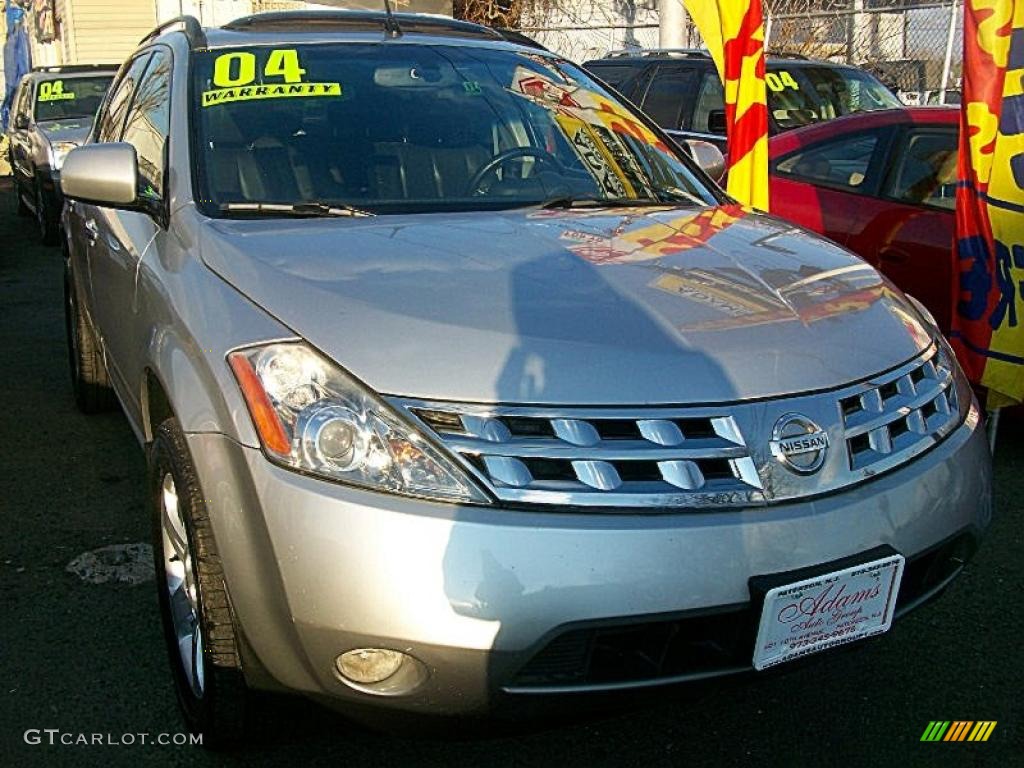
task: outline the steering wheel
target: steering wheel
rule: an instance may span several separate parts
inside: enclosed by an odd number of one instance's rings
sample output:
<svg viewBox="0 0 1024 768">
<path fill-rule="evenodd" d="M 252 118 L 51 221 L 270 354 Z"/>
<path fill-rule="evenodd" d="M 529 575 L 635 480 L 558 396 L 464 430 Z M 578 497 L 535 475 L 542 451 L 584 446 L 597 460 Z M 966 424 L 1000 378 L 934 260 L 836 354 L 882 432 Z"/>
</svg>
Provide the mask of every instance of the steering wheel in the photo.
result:
<svg viewBox="0 0 1024 768">
<path fill-rule="evenodd" d="M 545 150 L 535 147 L 518 147 L 503 152 L 494 157 L 479 169 L 472 177 L 467 185 L 466 196 L 478 196 L 481 192 L 481 184 L 487 176 L 494 173 L 508 162 L 516 159 L 530 157 L 535 158 L 539 163 L 552 165 L 556 170 L 564 171 L 564 166 L 555 156 Z"/>
</svg>

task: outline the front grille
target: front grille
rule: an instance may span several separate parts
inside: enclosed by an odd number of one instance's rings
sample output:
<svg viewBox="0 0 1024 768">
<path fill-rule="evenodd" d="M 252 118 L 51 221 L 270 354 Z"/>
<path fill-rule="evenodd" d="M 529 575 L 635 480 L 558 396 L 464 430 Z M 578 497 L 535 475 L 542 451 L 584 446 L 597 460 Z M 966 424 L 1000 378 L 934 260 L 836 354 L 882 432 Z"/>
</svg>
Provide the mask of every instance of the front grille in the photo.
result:
<svg viewBox="0 0 1024 768">
<path fill-rule="evenodd" d="M 915 360 L 865 381 L 831 391 L 719 405 L 684 407 L 516 406 L 427 402 L 394 398 L 390 400 L 443 444 L 501 503 L 589 508 L 606 512 L 686 508 L 719 509 L 757 506 L 829 493 L 872 478 L 903 464 L 934 446 L 957 426 L 961 410 L 954 378 L 954 365 L 943 346 L 934 344 Z M 816 471 L 800 471 L 779 454 L 774 427 L 795 414 L 821 428 L 824 456 Z"/>
<path fill-rule="evenodd" d="M 883 462 L 900 462 L 903 455 L 910 454 L 924 442 L 932 443 L 957 425 L 958 408 L 956 388 L 953 384 L 953 368 L 946 352 L 938 347 L 912 366 L 873 380 L 856 392 L 841 399 L 840 406 L 850 468 L 856 470 L 868 468 Z"/>
<path fill-rule="evenodd" d="M 666 620 L 610 620 L 600 625 L 567 629 L 549 642 L 519 670 L 511 684 L 511 689 L 540 689 L 563 686 L 581 687 L 650 682 L 662 679 L 697 677 L 740 671 L 750 668 L 760 609 L 753 603 L 717 611 Z M 976 541 L 970 533 L 963 533 L 907 560 L 897 600 L 896 616 L 900 616 L 930 597 L 961 570 L 976 549 Z"/>
<path fill-rule="evenodd" d="M 500 408 L 487 412 L 468 409 L 458 412 L 439 410 L 439 406 L 420 407 L 413 405 L 410 410 L 441 437 L 444 443 L 486 477 L 497 496 L 504 501 L 530 503 L 569 503 L 598 506 L 678 505 L 727 495 L 742 501 L 763 501 L 761 482 L 752 458 L 732 417 L 726 414 L 698 415 L 661 409 L 627 415 L 612 409 L 543 414 L 530 409 Z"/>
</svg>

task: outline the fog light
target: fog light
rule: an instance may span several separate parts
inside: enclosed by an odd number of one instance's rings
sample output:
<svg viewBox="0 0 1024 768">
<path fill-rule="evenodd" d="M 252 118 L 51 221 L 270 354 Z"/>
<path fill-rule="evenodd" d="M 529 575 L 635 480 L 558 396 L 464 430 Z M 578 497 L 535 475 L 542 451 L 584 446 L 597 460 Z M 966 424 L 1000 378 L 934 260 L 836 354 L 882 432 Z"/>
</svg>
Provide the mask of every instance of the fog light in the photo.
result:
<svg viewBox="0 0 1024 768">
<path fill-rule="evenodd" d="M 336 660 L 336 666 L 340 674 L 352 682 L 366 685 L 379 683 L 393 676 L 401 667 L 405 658 L 405 654 L 392 650 L 369 648 L 365 649 L 355 649 L 340 655 Z"/>
</svg>

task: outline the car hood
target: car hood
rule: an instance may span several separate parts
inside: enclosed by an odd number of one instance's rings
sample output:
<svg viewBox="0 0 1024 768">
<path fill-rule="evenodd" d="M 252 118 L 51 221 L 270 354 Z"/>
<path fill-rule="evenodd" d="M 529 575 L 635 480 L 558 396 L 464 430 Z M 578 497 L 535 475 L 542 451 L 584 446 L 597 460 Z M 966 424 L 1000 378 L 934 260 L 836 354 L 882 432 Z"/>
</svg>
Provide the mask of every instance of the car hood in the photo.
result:
<svg viewBox="0 0 1024 768">
<path fill-rule="evenodd" d="M 427 399 L 490 402 L 587 405 L 608 404 L 705 403 L 774 396 L 835 387 L 873 375 L 912 358 L 930 343 L 929 332 L 903 296 L 867 264 L 835 245 L 772 218 L 729 206 L 707 209 L 620 209 L 442 214 L 345 219 L 206 220 L 201 248 L 205 263 L 230 284 L 380 393 Z"/>
<path fill-rule="evenodd" d="M 84 118 L 71 118 L 58 120 L 43 121 L 36 124 L 50 142 L 61 141 L 72 141 L 79 145 L 84 143 L 92 127 L 92 120 Z"/>
</svg>

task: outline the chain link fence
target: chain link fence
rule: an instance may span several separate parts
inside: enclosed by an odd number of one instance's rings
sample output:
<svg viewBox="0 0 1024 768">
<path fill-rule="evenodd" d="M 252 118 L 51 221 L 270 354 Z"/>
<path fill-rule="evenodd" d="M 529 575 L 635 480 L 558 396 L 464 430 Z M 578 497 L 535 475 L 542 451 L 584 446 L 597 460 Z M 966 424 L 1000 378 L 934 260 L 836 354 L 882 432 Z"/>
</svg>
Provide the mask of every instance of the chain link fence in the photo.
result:
<svg viewBox="0 0 1024 768">
<path fill-rule="evenodd" d="M 767 48 L 771 51 L 858 65 L 876 74 L 908 104 L 939 103 L 944 95 L 947 101 L 956 101 L 960 80 L 962 56 L 962 0 L 767 0 L 765 7 Z M 523 0 L 521 29 L 556 52 L 578 62 L 600 57 L 611 50 L 652 48 L 658 46 L 658 0 Z M 701 37 L 692 24 L 683 36 L 689 46 L 700 47 Z"/>
</svg>

